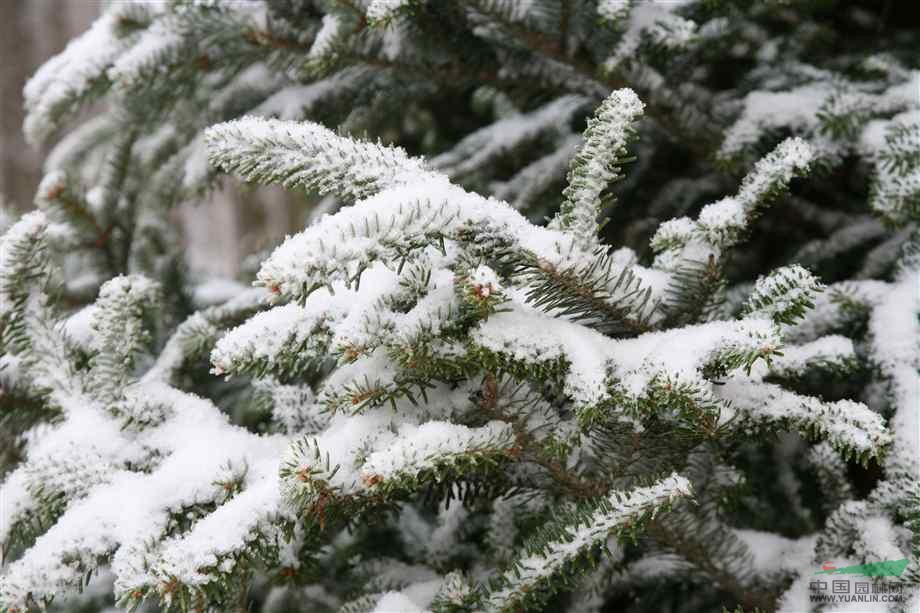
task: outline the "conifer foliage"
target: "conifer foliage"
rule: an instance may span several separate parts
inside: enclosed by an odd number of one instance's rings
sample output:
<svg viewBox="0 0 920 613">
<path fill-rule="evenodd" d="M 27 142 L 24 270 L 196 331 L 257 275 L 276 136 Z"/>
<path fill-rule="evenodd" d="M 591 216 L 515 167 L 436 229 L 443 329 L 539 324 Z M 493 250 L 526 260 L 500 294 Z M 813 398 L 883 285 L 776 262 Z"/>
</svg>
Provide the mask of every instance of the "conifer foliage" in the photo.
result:
<svg viewBox="0 0 920 613">
<path fill-rule="evenodd" d="M 865 4 L 578 0 L 255 0 L 244 2 L 169 1 L 110 3 L 94 25 L 38 71 L 25 87 L 26 136 L 36 143 L 53 143 L 33 211 L 17 219 L 3 212 L 0 245 L 0 611 L 107 611 L 418 612 L 812 610 L 813 574 L 829 559 L 839 567 L 909 558 L 897 583 L 902 599 L 872 605 L 883 611 L 915 608 L 920 577 L 920 303 L 920 94 L 911 33 Z M 302 230 L 261 255 L 255 278 L 216 282 L 186 268 L 173 208 L 203 198 L 230 178 L 302 193 L 313 209 Z M 92 102 L 107 109 L 86 119 L 79 111 Z"/>
</svg>

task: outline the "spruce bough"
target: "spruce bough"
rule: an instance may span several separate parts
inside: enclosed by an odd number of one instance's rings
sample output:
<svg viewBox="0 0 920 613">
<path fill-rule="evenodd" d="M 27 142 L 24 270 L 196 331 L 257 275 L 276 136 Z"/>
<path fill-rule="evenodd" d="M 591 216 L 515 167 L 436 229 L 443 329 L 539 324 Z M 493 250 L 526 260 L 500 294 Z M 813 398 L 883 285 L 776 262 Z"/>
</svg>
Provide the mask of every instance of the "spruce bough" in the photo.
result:
<svg viewBox="0 0 920 613">
<path fill-rule="evenodd" d="M 39 70 L 25 88 L 26 135 L 37 144 L 55 139 L 32 213 L 0 216 L 0 472 L 0 610 L 285 611 L 396 612 L 670 610 L 808 610 L 812 576 L 827 559 L 840 567 L 911 558 L 900 578 L 903 610 L 916 604 L 920 463 L 918 407 L 918 80 L 902 31 L 871 48 L 854 34 L 851 53 L 839 58 L 808 33 L 828 26 L 821 6 L 696 2 L 559 2 L 554 0 L 174 2 L 113 3 L 89 30 Z M 303 230 L 261 255 L 255 277 L 217 283 L 187 269 L 170 209 L 207 196 L 224 174 L 305 194 L 313 208 Z M 873 28 L 872 16 L 845 12 L 834 23 L 844 31 Z M 62 134 L 85 104 L 103 101 L 109 109 Z"/>
</svg>

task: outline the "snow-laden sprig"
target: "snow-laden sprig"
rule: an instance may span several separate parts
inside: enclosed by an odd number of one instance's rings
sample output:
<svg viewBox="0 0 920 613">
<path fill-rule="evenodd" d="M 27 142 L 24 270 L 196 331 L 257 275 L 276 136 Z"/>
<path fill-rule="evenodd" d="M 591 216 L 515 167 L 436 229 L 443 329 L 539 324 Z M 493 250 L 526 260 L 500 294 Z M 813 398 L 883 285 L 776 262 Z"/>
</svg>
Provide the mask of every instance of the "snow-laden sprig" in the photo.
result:
<svg viewBox="0 0 920 613">
<path fill-rule="evenodd" d="M 756 429 L 765 427 L 770 428 L 796 429 L 808 435 L 824 438 L 844 456 L 865 463 L 871 458 L 880 458 L 893 439 L 891 432 L 885 428 L 883 418 L 860 403 L 848 400 L 826 402 L 814 397 L 800 395 L 782 388 L 778 385 L 735 378 L 714 389 L 717 396 L 730 402 L 737 414 L 736 427 Z"/>
<path fill-rule="evenodd" d="M 813 148 L 806 142 L 795 137 L 784 141 L 757 163 L 745 177 L 737 194 L 706 205 L 695 220 L 685 217 L 668 220 L 660 225 L 650 244 L 657 253 L 654 263 L 655 267 L 670 274 L 669 296 L 665 306 L 671 324 L 690 323 L 708 318 L 716 311 L 724 289 L 724 281 L 722 272 L 723 256 L 726 250 L 739 244 L 763 207 L 785 189 L 793 177 L 806 171 L 813 158 Z"/>
<path fill-rule="evenodd" d="M 637 400 L 653 389 L 658 377 L 679 379 L 686 383 L 705 385 L 706 377 L 713 369 L 721 373 L 749 366 L 749 362 L 759 356 L 767 357 L 780 346 L 780 339 L 772 322 L 764 319 L 748 319 L 734 322 L 722 321 L 645 334 L 633 339 L 614 340 L 594 331 L 568 321 L 546 315 L 520 304 L 511 304 L 479 325 L 471 334 L 471 340 L 482 353 L 482 359 L 493 361 L 512 372 L 545 369 L 546 375 L 561 377 L 563 390 L 581 409 L 608 402 L 612 411 L 622 411 L 626 399 Z M 661 347 L 681 347 L 680 351 L 661 351 Z"/>
<path fill-rule="evenodd" d="M 395 338 L 411 335 L 414 328 L 429 320 L 423 317 L 426 305 L 430 311 L 432 307 L 423 297 L 408 313 L 396 313 L 384 304 L 384 299 L 398 301 L 401 293 L 406 291 L 396 274 L 381 264 L 365 271 L 360 291 L 350 289 L 340 282 L 314 292 L 299 303 L 289 303 L 258 314 L 225 334 L 217 343 L 211 354 L 215 374 L 247 374 L 261 376 L 268 372 L 282 378 L 297 376 L 335 353 L 342 353 L 349 361 L 387 341 L 396 342 Z M 440 274 L 437 280 L 442 281 L 439 294 L 448 293 L 452 297 L 453 276 Z M 433 301 L 435 309 L 443 300 L 443 296 L 437 295 Z"/>
<path fill-rule="evenodd" d="M 739 242 L 744 232 L 763 206 L 787 187 L 792 178 L 807 171 L 814 156 L 813 148 L 804 140 L 798 138 L 786 139 L 766 156 L 757 162 L 754 168 L 746 175 L 736 196 L 720 200 L 703 208 L 698 218 L 698 229 L 709 243 L 723 248 L 733 246 Z"/>
<path fill-rule="evenodd" d="M 135 24 L 123 18 L 119 19 L 118 28 L 132 33 L 127 47 L 117 55 L 106 73 L 110 96 L 140 121 L 159 118 L 194 87 L 189 82 L 201 79 L 218 86 L 218 82 L 201 75 L 227 65 L 228 57 L 234 72 L 254 60 L 261 28 L 263 6 L 258 3 L 220 3 L 179 2 L 175 3 L 158 3 L 150 18 Z M 213 108 L 220 104 L 220 99 L 226 91 L 221 87 L 209 101 Z M 159 104 L 151 105 L 149 100 L 157 100 Z"/>
<path fill-rule="evenodd" d="M 920 425 L 916 408 L 920 402 L 920 325 L 920 299 L 917 289 L 920 272 L 915 264 L 901 271 L 895 283 L 871 311 L 869 321 L 872 360 L 877 364 L 890 385 L 889 393 L 894 412 L 890 424 L 895 433 L 893 448 L 885 464 L 886 471 L 891 479 L 902 479 L 908 482 L 916 481 L 920 476 L 920 461 L 916 452 L 920 445 Z"/>
<path fill-rule="evenodd" d="M 372 0 L 366 9 L 365 14 L 370 25 L 375 26 L 384 26 L 401 14 L 406 12 L 415 4 L 420 0 Z"/>
<path fill-rule="evenodd" d="M 771 134 L 786 131 L 809 139 L 815 145 L 817 157 L 827 161 L 837 161 L 859 141 L 859 133 L 863 132 L 861 148 L 877 149 L 876 145 L 883 145 L 883 139 L 878 139 L 880 122 L 872 120 L 876 117 L 893 115 L 918 106 L 916 72 L 903 71 L 889 82 L 867 82 L 853 81 L 843 75 L 802 65 L 798 69 L 800 74 L 784 87 L 783 80 L 748 93 L 742 101 L 740 114 L 726 132 L 718 154 L 722 159 L 735 159 Z"/>
<path fill-rule="evenodd" d="M 432 610 L 455 610 L 474 609 L 479 593 L 470 585 L 470 581 L 459 571 L 453 571 L 446 575 L 443 583 L 431 603 Z"/>
<path fill-rule="evenodd" d="M 889 284 L 876 280 L 850 280 L 829 285 L 826 290 L 816 296 L 814 308 L 806 312 L 802 320 L 784 331 L 786 338 L 791 341 L 802 342 L 812 341 L 828 334 L 844 331 L 882 301 L 888 293 Z"/>
<path fill-rule="evenodd" d="M 87 348 L 88 386 L 74 367 L 68 340 L 55 320 L 40 275 L 20 273 L 23 281 L 32 280 L 27 297 L 10 306 L 19 314 L 33 353 L 23 364 L 57 417 L 53 425 L 30 432 L 27 459 L 4 483 L 2 495 L 12 503 L 4 511 L 2 536 L 6 546 L 8 528 L 20 535 L 34 528 L 28 520 L 41 517 L 38 539 L 24 538 L 27 550 L 5 569 L 0 582 L 0 609 L 25 610 L 79 585 L 86 575 L 111 556 L 118 595 L 131 603 L 169 583 L 177 595 L 201 588 L 192 587 L 232 575 L 236 562 L 251 554 L 253 542 L 278 528 L 276 471 L 279 450 L 275 442 L 228 424 L 225 416 L 210 403 L 157 382 L 126 385 L 135 377 L 136 353 L 148 340 L 142 319 L 157 293 L 156 284 L 141 276 L 117 277 L 104 285 L 89 315 L 96 333 Z M 39 212 L 28 215 L 3 239 L 0 262 L 17 265 L 17 244 L 44 245 L 45 216 Z M 227 502 L 227 489 L 220 484 L 226 463 L 250 467 L 246 491 L 202 521 L 187 511 Z M 129 431 L 111 413 L 131 404 L 161 405 L 159 417 Z M 179 514 L 194 526 L 180 537 L 173 529 Z M 197 456 L 203 439 L 209 440 L 207 458 Z M 216 559 L 220 564 L 219 572 L 206 566 Z M 167 544 L 152 551 L 150 543 Z"/>
<path fill-rule="evenodd" d="M 633 133 L 633 123 L 641 116 L 644 106 L 635 93 L 629 89 L 622 89 L 613 92 L 598 108 L 594 117 L 589 120 L 584 136 L 584 143 L 571 164 L 567 179 L 569 184 L 563 193 L 565 197 L 558 214 L 552 223 L 552 227 L 568 230 L 588 245 L 597 245 L 598 219 L 602 209 L 601 192 L 620 177 L 619 167 L 625 160 L 628 142 Z"/>
<path fill-rule="evenodd" d="M 23 130 L 29 142 L 39 143 L 47 140 L 62 123 L 83 104 L 99 96 L 107 86 L 106 71 L 116 57 L 128 47 L 128 41 L 117 37 L 118 17 L 112 12 L 107 12 L 98 19 L 88 31 L 68 44 L 65 50 L 47 62 L 42 67 L 27 83 L 23 91 L 26 116 Z"/>
<path fill-rule="evenodd" d="M 629 17 L 630 4 L 630 0 L 600 0 L 597 4 L 597 14 L 603 21 L 608 22 L 612 25 L 616 25 L 618 21 Z"/>
<path fill-rule="evenodd" d="M 525 606 L 538 605 L 550 594 L 543 587 L 552 588 L 552 579 L 587 557 L 592 558 L 592 550 L 604 544 L 613 534 L 617 536 L 635 532 L 638 526 L 661 511 L 669 508 L 675 500 L 692 496 L 691 486 L 687 479 L 676 474 L 672 475 L 648 487 L 642 487 L 629 491 L 614 491 L 594 506 L 567 512 L 561 512 L 541 532 L 526 543 L 520 557 L 495 581 L 487 598 L 486 609 L 490 611 L 516 611 Z"/>
<path fill-rule="evenodd" d="M 0 496 L 4 500 L 1 532 L 4 550 L 13 541 L 21 540 L 27 547 L 70 506 L 94 487 L 109 481 L 125 459 L 133 456 L 134 451 L 113 421 L 86 403 L 86 399 L 78 388 L 43 384 L 51 391 L 50 400 L 64 409 L 57 415 L 64 418 L 53 426 L 34 429 L 28 436 L 28 457 L 4 482 Z M 8 604 L 5 581 L 9 578 L 5 576 L 0 582 L 0 607 Z M 64 343 L 58 342 L 49 349 L 60 352 Z M 63 371 L 53 373 L 59 378 L 63 378 Z M 41 351 L 47 351 L 50 347 L 41 347 Z"/>
<path fill-rule="evenodd" d="M 306 385 L 286 385 L 270 378 L 253 380 L 253 388 L 268 396 L 271 402 L 272 418 L 288 434 L 300 433 L 313 434 L 320 432 L 328 425 L 330 415 L 326 412 L 315 401 L 315 394 L 312 388 Z"/>
<path fill-rule="evenodd" d="M 329 350 L 329 322 L 341 316 L 341 311 L 331 310 L 324 312 L 310 310 L 295 303 L 290 303 L 258 314 L 226 334 L 217 343 L 211 354 L 214 373 L 220 375 L 246 374 L 261 376 L 270 373 L 282 377 L 301 372 L 321 360 Z"/>
<path fill-rule="evenodd" d="M 341 13 L 328 13 L 323 16 L 320 29 L 314 38 L 308 54 L 311 63 L 318 72 L 324 64 L 334 58 L 336 51 L 344 40 L 352 31 L 347 17 Z"/>
<path fill-rule="evenodd" d="M 262 183 L 277 183 L 289 188 L 299 187 L 354 199 L 363 198 L 389 187 L 422 180 L 430 174 L 421 160 L 408 157 L 403 149 L 339 137 L 329 130 L 313 123 L 299 123 L 255 117 L 246 117 L 213 126 L 204 131 L 210 162 L 225 171 L 234 173 L 246 180 Z"/>
<path fill-rule="evenodd" d="M 534 301 L 540 301 L 546 289 L 562 286 L 576 302 L 592 301 L 592 308 L 598 308 L 629 329 L 644 329 L 664 289 L 663 278 L 629 262 L 608 258 L 585 246 L 570 233 L 535 226 L 504 203 L 469 193 L 448 182 L 445 176 L 426 170 L 422 161 L 406 159 L 404 152 L 355 142 L 314 125 L 248 119 L 211 128 L 213 161 L 246 177 L 309 184 L 341 193 L 365 198 L 288 239 L 263 264 L 257 279 L 280 297 L 302 299 L 320 287 L 357 286 L 366 269 L 378 262 L 412 262 L 430 245 L 455 240 L 464 249 L 513 258 L 517 272 L 534 285 Z M 269 132 L 273 137 L 298 141 L 314 158 L 306 159 L 304 152 L 280 148 L 259 149 L 260 138 L 237 127 L 256 126 L 255 133 Z M 234 147 L 238 141 L 247 144 L 243 155 Z M 568 300 L 564 308 L 586 309 Z M 294 136 L 278 136 L 289 129 Z M 562 306 L 549 302 L 547 308 Z"/>
<path fill-rule="evenodd" d="M 644 37 L 659 46 L 672 49 L 687 45 L 694 37 L 697 30 L 697 24 L 690 20 L 675 14 L 676 10 L 688 4 L 694 0 L 644 0 L 640 2 L 633 2 L 629 0 L 603 0 L 597 4 L 597 13 L 603 22 L 623 32 L 619 43 L 613 53 L 604 63 L 605 70 L 610 71 L 617 69 L 630 58 L 634 56 Z"/>
<path fill-rule="evenodd" d="M 745 177 L 737 194 L 707 205 L 702 209 L 696 221 L 685 218 L 671 220 L 662 225 L 652 240 L 652 247 L 657 251 L 667 252 L 681 247 L 696 246 L 695 252 L 705 247 L 711 250 L 728 248 L 738 243 L 746 230 L 763 206 L 787 187 L 792 178 L 806 172 L 814 157 L 813 148 L 803 139 L 791 138 L 782 142 L 770 153 L 758 162 Z"/>
<path fill-rule="evenodd" d="M 382 347 L 378 348 L 341 367 L 325 380 L 323 387 L 317 398 L 329 412 L 362 412 L 372 408 L 394 403 L 403 399 L 413 400 L 419 396 L 425 397 L 428 377 L 418 374 L 416 368 L 428 366 L 415 364 L 415 368 L 404 368 L 394 359 L 392 354 Z M 452 357 L 459 358 L 461 354 L 455 352 Z"/>
<path fill-rule="evenodd" d="M 889 121 L 877 120 L 869 123 L 863 131 L 861 148 L 875 163 L 875 177 L 870 195 L 872 208 L 893 223 L 900 225 L 920 219 L 920 110 L 913 110 L 897 115 Z"/>
<path fill-rule="evenodd" d="M 780 324 L 792 325 L 801 319 L 806 311 L 814 307 L 814 300 L 817 293 L 823 291 L 824 287 L 810 272 L 798 265 L 789 265 L 775 270 L 756 281 L 753 293 L 747 300 L 744 311 L 745 316 L 768 318 Z"/>
<path fill-rule="evenodd" d="M 807 171 L 815 158 L 814 148 L 806 141 L 800 138 L 791 138 L 785 140 L 766 156 L 757 162 L 754 168 L 743 180 L 737 198 L 748 213 L 752 212 L 758 207 L 785 189 L 793 178 Z"/>
<path fill-rule="evenodd" d="M 442 384 L 428 390 L 428 401 L 403 399 L 385 407 L 374 407 L 353 415 L 339 413 L 332 415 L 325 430 L 314 435 L 303 436 L 292 443 L 282 464 L 281 477 L 285 497 L 294 508 L 314 510 L 322 523 L 325 504 L 334 502 L 355 512 L 368 505 L 379 504 L 381 499 L 413 492 L 426 483 L 437 483 L 462 478 L 465 474 L 492 470 L 501 460 L 509 460 L 516 455 L 518 442 L 509 424 L 496 421 L 477 427 L 460 426 L 447 420 L 469 407 L 469 390 L 465 385 L 452 391 Z"/>
<path fill-rule="evenodd" d="M 92 384 L 99 395 L 113 401 L 121 395 L 127 382 L 132 377 L 138 353 L 146 347 L 150 339 L 150 334 L 145 325 L 144 316 L 155 308 L 159 295 L 159 286 L 148 278 L 137 275 L 116 277 L 106 282 L 102 287 L 93 312 L 91 326 L 95 333 L 94 343 L 96 351 L 91 360 Z"/>
<path fill-rule="evenodd" d="M 384 28 L 374 31 L 364 27 L 373 24 L 359 6 L 334 2 L 324 5 L 324 13 L 308 50 L 306 62 L 302 61 L 302 56 L 298 53 L 292 61 L 292 69 L 315 80 L 328 77 L 343 66 L 343 56 L 356 51 L 361 53 L 364 49 L 357 34 L 365 34 L 369 39 L 379 42 L 392 35 L 399 36 L 392 31 Z"/>
<path fill-rule="evenodd" d="M 144 87 L 149 87 L 152 80 L 161 78 L 170 71 L 164 69 L 180 61 L 187 61 L 189 53 L 193 51 L 187 33 L 182 31 L 180 21 L 171 19 L 158 19 L 138 35 L 136 42 L 116 57 L 111 67 L 107 69 L 106 75 L 121 95 L 135 94 Z"/>
<path fill-rule="evenodd" d="M 82 378 L 74 376 L 74 369 L 67 354 L 70 348 L 69 339 L 63 336 L 54 319 L 54 304 L 47 290 L 57 276 L 52 273 L 56 270 L 49 257 L 48 232 L 50 224 L 44 211 L 35 211 L 25 215 L 12 225 L 0 239 L 0 349 L 8 358 L 2 361 L 4 368 L 15 362 L 17 371 L 15 378 L 34 386 L 36 390 L 55 390 L 65 397 L 76 393 L 82 385 Z M 60 402 L 50 402 L 51 406 L 56 408 Z"/>
<path fill-rule="evenodd" d="M 48 222 L 45 213 L 36 211 L 25 215 L 8 229 L 0 239 L 0 346 L 6 351 L 20 351 L 25 349 L 28 343 L 26 333 L 24 316 L 26 304 L 32 294 L 44 285 L 47 265 L 47 245 L 44 235 Z"/>
<path fill-rule="evenodd" d="M 868 148 L 879 143 L 872 142 L 872 137 L 884 129 L 884 147 L 875 153 L 879 166 L 890 172 L 900 175 L 904 175 L 920 166 L 920 111 L 912 110 L 895 116 L 888 122 L 870 123 L 864 132 L 863 137 L 867 142 L 863 143 Z"/>
<path fill-rule="evenodd" d="M 593 271 L 591 292 L 596 295 L 600 305 L 619 311 L 621 319 L 643 320 L 645 309 L 659 301 L 664 288 L 662 276 L 639 266 L 610 262 L 597 269 L 595 253 L 583 247 L 569 234 L 533 225 L 505 203 L 464 191 L 441 176 L 433 175 L 418 182 L 392 187 L 322 220 L 298 234 L 288 238 L 263 264 L 258 275 L 259 282 L 281 296 L 302 299 L 318 288 L 340 282 L 353 286 L 359 283 L 365 270 L 378 261 L 413 261 L 427 246 L 449 240 L 459 243 L 466 249 L 476 249 L 490 254 L 505 253 L 518 264 L 521 276 L 534 277 L 534 284 L 561 271 L 584 270 Z M 568 277 L 557 281 L 570 283 L 576 291 L 580 280 Z M 629 275 L 621 275 L 626 267 Z"/>
<path fill-rule="evenodd" d="M 813 370 L 821 372 L 850 373 L 855 369 L 858 363 L 854 347 L 853 341 L 847 337 L 836 335 L 828 335 L 802 345 L 785 345 L 782 349 L 782 354 L 774 357 L 768 367 L 770 374 L 783 378 L 790 379 L 798 378 Z"/>
<path fill-rule="evenodd" d="M 8 314 L 17 308 L 24 300 L 22 292 L 30 287 L 29 281 L 35 281 L 34 276 L 31 272 L 35 266 L 44 264 L 42 255 L 44 246 L 43 235 L 48 223 L 45 213 L 36 211 L 26 214 L 10 227 L 0 238 L 0 299 L 0 314 Z"/>
<path fill-rule="evenodd" d="M 22 611 L 67 590 L 79 587 L 87 572 L 94 572 L 104 560 L 111 558 L 117 598 L 134 605 L 142 598 L 157 595 L 165 600 L 188 598 L 231 577 L 239 562 L 249 561 L 259 539 L 267 548 L 279 537 L 275 530 L 281 524 L 277 473 L 280 440 L 256 435 L 228 423 L 227 418 L 212 403 L 161 384 L 145 386 L 144 393 L 171 408 L 173 418 L 155 426 L 138 439 L 129 438 L 107 414 L 78 396 L 66 397 L 68 418 L 41 443 L 51 460 L 61 451 L 63 460 L 71 453 L 68 441 L 82 447 L 91 442 L 99 447 L 100 458 L 122 462 L 130 458 L 132 465 L 150 470 L 127 469 L 124 465 L 108 472 L 104 479 L 73 492 L 83 495 L 19 558 L 6 567 L 0 582 L 0 609 Z M 194 513 L 211 505 L 214 511 L 201 518 Z M 175 531 L 178 521 L 191 523 L 187 531 Z M 244 473 L 228 470 L 228 466 L 247 467 Z M 95 470 L 86 474 L 100 476 Z"/>
<path fill-rule="evenodd" d="M 494 421 L 480 427 L 472 428 L 446 422 L 428 422 L 419 426 L 406 426 L 400 429 L 397 439 L 385 449 L 375 451 L 368 456 L 360 471 L 363 482 L 375 485 L 398 478 L 414 478 L 422 472 L 445 468 L 449 463 L 466 461 L 477 456 L 508 453 L 515 445 L 515 435 L 509 423 Z"/>
</svg>

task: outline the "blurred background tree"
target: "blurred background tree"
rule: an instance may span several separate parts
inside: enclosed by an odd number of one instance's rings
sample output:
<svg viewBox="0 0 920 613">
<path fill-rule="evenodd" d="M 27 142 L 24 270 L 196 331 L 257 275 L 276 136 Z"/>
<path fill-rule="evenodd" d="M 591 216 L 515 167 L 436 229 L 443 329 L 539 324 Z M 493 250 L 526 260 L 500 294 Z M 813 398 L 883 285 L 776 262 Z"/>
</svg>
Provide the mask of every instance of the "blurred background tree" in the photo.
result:
<svg viewBox="0 0 920 613">
<path fill-rule="evenodd" d="M 45 152 L 26 143 L 22 131 L 24 117 L 22 89 L 26 81 L 47 59 L 60 52 L 69 40 L 86 30 L 99 13 L 101 6 L 100 2 L 62 2 L 58 0 L 12 0 L 3 4 L 3 17 L 0 21 L 0 55 L 3 59 L 0 69 L 0 191 L 9 206 L 21 210 L 30 208 L 38 184 L 42 176 L 41 165 Z"/>
<path fill-rule="evenodd" d="M 89 28 L 105 6 L 101 0 L 6 0 L 3 4 L 3 18 L 0 22 L 0 56 L 3 60 L 0 70 L 0 201 L 14 210 L 24 211 L 32 208 L 36 189 L 42 177 L 42 162 L 50 146 L 36 147 L 26 143 L 22 129 L 24 117 L 22 89 L 26 82 L 45 61 L 60 52 L 69 41 Z M 253 198 L 250 189 L 244 206 L 240 188 L 230 183 L 226 189 L 214 193 L 207 201 L 181 207 L 176 213 L 183 227 L 189 265 L 194 270 L 215 275 L 233 277 L 238 271 L 243 257 L 275 243 L 289 233 L 303 227 L 304 201 L 281 189 L 259 189 L 259 198 Z M 86 114 L 98 113 L 98 107 L 90 107 Z"/>
</svg>

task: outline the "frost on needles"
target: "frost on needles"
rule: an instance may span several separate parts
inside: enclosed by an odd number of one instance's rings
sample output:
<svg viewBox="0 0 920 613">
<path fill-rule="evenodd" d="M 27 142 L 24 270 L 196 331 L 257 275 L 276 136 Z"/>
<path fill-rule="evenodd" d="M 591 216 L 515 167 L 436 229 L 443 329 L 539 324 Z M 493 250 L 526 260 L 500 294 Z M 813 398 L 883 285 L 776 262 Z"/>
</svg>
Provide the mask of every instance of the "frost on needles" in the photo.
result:
<svg viewBox="0 0 920 613">
<path fill-rule="evenodd" d="M 893 54 L 839 59 L 843 72 L 807 65 L 815 8 L 761 5 L 739 10 L 731 3 L 511 0 L 223 3 L 176 1 L 115 4 L 25 87 L 26 135 L 35 142 L 51 141 L 85 104 L 103 102 L 112 110 L 83 122 L 55 144 L 30 214 L 0 216 L 0 612 L 39 610 L 439 612 L 602 611 L 614 606 L 687 611 L 804 609 L 814 572 L 827 559 L 841 567 L 911 556 L 920 520 L 917 186 L 916 73 Z M 305 228 L 245 262 L 240 282 L 203 278 L 185 267 L 173 206 L 199 200 L 230 177 L 286 189 L 310 202 Z M 915 604 L 918 569 L 912 561 L 902 577 L 907 606 Z M 732 89 L 714 89 L 716 69 L 741 73 Z M 776 23 L 797 24 L 792 35 L 775 32 Z M 833 172 L 854 171 L 847 186 Z"/>
<path fill-rule="evenodd" d="M 639 501 L 659 490 L 634 489 L 625 508 L 605 489 L 629 475 L 600 479 L 593 469 L 572 469 L 628 433 L 641 438 L 647 429 L 680 428 L 698 440 L 784 425 L 823 435 L 842 452 L 865 459 L 878 455 L 891 439 L 877 415 L 857 403 L 836 406 L 783 390 L 789 400 L 779 404 L 774 387 L 758 383 L 782 345 L 782 327 L 804 307 L 766 308 L 792 291 L 812 300 L 817 288 L 806 273 L 759 285 L 755 306 L 743 319 L 704 322 L 668 330 L 654 329 L 661 319 L 646 317 L 647 330 L 632 338 L 611 338 L 539 301 L 539 291 L 559 268 L 589 269 L 603 254 L 584 246 L 584 229 L 535 227 L 506 204 L 465 191 L 396 149 L 354 142 L 317 126 L 244 119 L 207 132 L 213 162 L 250 178 L 302 184 L 362 200 L 289 239 L 263 264 L 258 280 L 279 304 L 226 333 L 212 353 L 216 373 L 297 380 L 335 360 L 338 364 L 297 410 L 314 431 L 291 431 L 292 440 L 254 435 L 229 425 L 213 405 L 152 378 L 138 377 L 132 363 L 147 341 L 142 312 L 151 299 L 148 280 L 117 278 L 105 285 L 94 307 L 93 328 L 100 336 L 87 372 L 65 381 L 45 383 L 64 420 L 53 432 L 59 470 L 67 466 L 61 449 L 87 443 L 110 470 L 98 472 L 91 461 L 84 486 L 68 489 L 56 522 L 3 574 L 4 599 L 23 606 L 46 599 L 111 554 L 116 591 L 124 603 L 155 596 L 168 605 L 205 598 L 212 589 L 231 583 L 249 558 L 276 559 L 287 535 L 300 524 L 316 539 L 379 506 L 411 500 L 413 492 L 454 482 L 463 487 L 515 488 L 542 486 L 581 497 L 612 496 L 591 512 L 558 508 L 545 532 L 505 572 L 509 580 L 472 589 L 486 607 L 502 609 L 515 603 L 519 572 L 544 573 L 533 551 L 545 551 L 553 563 L 532 589 L 554 590 L 556 576 L 620 530 L 625 518 L 657 509 Z M 777 189 L 808 162 L 804 143 L 784 144 L 744 181 L 738 212 L 701 226 L 700 249 L 729 245 L 761 192 Z M 50 493 L 37 448 L 4 486 L 15 505 L 7 523 L 25 522 Z M 4 238 L 4 280 L 23 266 L 24 250 L 43 240 L 43 227 L 26 218 Z M 623 264 L 609 279 L 629 277 L 658 303 L 674 274 L 666 268 Z M 27 332 L 53 329 L 44 310 L 28 314 L 38 296 L 20 303 Z M 596 216 L 596 196 L 573 199 L 569 215 L 590 220 Z M 558 411 L 531 381 L 552 382 L 570 410 Z M 87 419 L 99 420 L 101 440 L 85 439 Z M 632 92 L 616 92 L 606 104 L 636 104 Z M 675 489 L 664 500 L 690 493 L 685 479 L 673 476 Z M 600 114 L 590 130 L 601 131 L 603 121 L 620 121 L 616 113 Z M 590 136 L 578 161 L 590 175 Z M 613 283 L 605 289 L 608 301 L 629 289 Z M 638 307 L 623 299 L 623 318 L 635 317 Z M 131 513 L 113 502 L 113 496 L 131 497 Z M 201 517 L 186 529 L 177 513 Z M 104 335 L 115 330 L 126 336 L 111 345 Z M 521 382 L 507 398 L 503 392 L 514 381 Z M 802 417 L 797 402 L 812 408 Z M 557 548 L 573 551 L 558 558 Z"/>
</svg>

